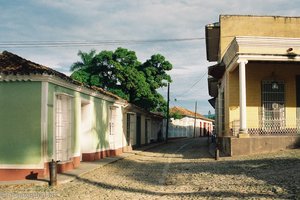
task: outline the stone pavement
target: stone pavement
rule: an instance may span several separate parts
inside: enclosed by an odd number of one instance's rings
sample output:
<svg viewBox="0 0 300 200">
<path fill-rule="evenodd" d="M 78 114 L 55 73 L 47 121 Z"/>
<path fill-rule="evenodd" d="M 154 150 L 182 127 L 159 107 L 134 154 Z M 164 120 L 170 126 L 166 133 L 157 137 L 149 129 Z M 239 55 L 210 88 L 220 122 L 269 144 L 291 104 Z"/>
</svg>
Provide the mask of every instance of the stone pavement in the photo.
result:
<svg viewBox="0 0 300 200">
<path fill-rule="evenodd" d="M 300 199 L 300 149 L 287 150 L 274 153 L 234 157 L 223 157 L 218 161 L 214 160 L 209 152 L 207 139 L 203 138 L 197 138 L 193 139 L 188 139 L 171 141 L 164 145 L 144 151 L 139 151 L 134 153 L 126 158 L 94 170 L 77 177 L 66 184 L 60 184 L 56 187 L 19 185 L 0 186 L 0 199 L 6 200 L 33 199 L 43 199 L 47 200 L 60 199 L 87 199 L 91 200 L 106 199 L 108 200 L 119 199 L 191 199 Z"/>
<path fill-rule="evenodd" d="M 57 174 L 57 185 L 62 184 L 70 182 L 90 172 L 98 169 L 104 166 L 117 161 L 137 154 L 142 152 L 143 151 L 156 147 L 160 145 L 165 144 L 165 142 L 159 142 L 143 146 L 131 151 L 125 152 L 120 155 L 112 157 L 108 157 L 98 160 L 91 162 L 81 162 L 79 166 L 76 169 L 62 173 Z M 9 185 L 30 185 L 45 186 L 49 185 L 50 178 L 45 178 L 44 179 L 30 180 L 7 181 L 0 181 L 0 186 Z"/>
</svg>

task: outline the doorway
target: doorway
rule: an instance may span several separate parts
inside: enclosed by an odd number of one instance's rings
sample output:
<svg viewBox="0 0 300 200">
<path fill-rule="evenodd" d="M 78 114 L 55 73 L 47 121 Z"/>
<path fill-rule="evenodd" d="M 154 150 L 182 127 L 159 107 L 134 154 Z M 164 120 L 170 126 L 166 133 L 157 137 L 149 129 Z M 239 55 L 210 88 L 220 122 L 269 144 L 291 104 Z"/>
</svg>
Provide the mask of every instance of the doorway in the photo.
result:
<svg viewBox="0 0 300 200">
<path fill-rule="evenodd" d="M 80 136 L 80 158 L 82 162 L 82 155 L 84 152 L 88 152 L 88 150 L 90 143 L 91 122 L 91 107 L 89 101 L 82 100 L 81 103 L 81 111 Z"/>
<path fill-rule="evenodd" d="M 136 130 L 136 146 L 139 147 L 141 146 L 141 115 L 137 115 Z"/>
<path fill-rule="evenodd" d="M 71 115 L 71 97 L 67 95 L 62 94 L 58 94 L 56 95 L 55 108 L 55 157 L 56 161 L 62 161 L 60 162 L 69 161 L 71 158 L 71 122 L 72 124 Z"/>
</svg>

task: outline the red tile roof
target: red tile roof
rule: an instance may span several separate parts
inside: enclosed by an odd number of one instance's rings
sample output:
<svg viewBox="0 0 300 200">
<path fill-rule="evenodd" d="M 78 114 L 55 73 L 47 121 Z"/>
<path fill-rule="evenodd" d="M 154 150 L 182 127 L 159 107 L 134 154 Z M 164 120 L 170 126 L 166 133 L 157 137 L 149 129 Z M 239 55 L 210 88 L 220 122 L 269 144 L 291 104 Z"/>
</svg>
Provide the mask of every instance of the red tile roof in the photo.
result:
<svg viewBox="0 0 300 200">
<path fill-rule="evenodd" d="M 170 114 L 178 113 L 179 114 L 183 116 L 185 116 L 195 118 L 195 112 L 181 107 L 176 106 L 172 108 L 170 108 Z M 197 119 L 201 119 L 209 121 L 214 121 L 214 120 L 207 118 L 202 115 L 198 113 L 196 113 L 196 117 Z"/>
<path fill-rule="evenodd" d="M 81 82 L 77 81 L 66 75 L 50 68 L 33 62 L 25 59 L 7 51 L 3 51 L 0 55 L 0 74 L 13 75 L 24 75 L 37 74 L 44 75 L 42 74 L 52 75 L 60 78 L 70 83 L 88 88 L 116 99 L 120 99 L 121 101 L 121 98 L 114 94 L 104 90 L 104 89 L 98 87 L 85 85 Z"/>
</svg>

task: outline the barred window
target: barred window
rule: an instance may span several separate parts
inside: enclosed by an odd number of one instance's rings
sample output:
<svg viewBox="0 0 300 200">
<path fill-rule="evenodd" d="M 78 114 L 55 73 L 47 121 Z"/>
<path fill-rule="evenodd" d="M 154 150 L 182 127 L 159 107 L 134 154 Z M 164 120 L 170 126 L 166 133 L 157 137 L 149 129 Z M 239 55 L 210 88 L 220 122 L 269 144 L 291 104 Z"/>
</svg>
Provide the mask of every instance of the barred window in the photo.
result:
<svg viewBox="0 0 300 200">
<path fill-rule="evenodd" d="M 72 111 L 71 110 L 71 106 L 72 100 L 70 96 L 62 94 L 57 94 L 56 97 L 56 102 L 55 107 L 56 105 L 55 114 L 55 146 L 56 158 L 54 159 L 61 161 L 67 161 L 71 159 L 71 130 L 72 124 L 71 115 Z"/>
<path fill-rule="evenodd" d="M 261 91 L 262 93 L 261 98 L 262 96 L 262 127 L 267 130 L 269 130 L 280 129 L 285 128 L 285 85 L 283 81 L 265 80 L 262 83 Z"/>
</svg>

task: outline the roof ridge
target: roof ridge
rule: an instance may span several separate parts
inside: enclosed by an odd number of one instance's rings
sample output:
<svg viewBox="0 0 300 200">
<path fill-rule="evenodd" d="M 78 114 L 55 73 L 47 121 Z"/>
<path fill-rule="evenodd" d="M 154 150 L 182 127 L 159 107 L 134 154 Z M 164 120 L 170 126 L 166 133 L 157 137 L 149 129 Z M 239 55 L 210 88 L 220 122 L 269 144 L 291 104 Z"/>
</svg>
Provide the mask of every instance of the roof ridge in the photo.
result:
<svg viewBox="0 0 300 200">
<path fill-rule="evenodd" d="M 172 113 L 179 112 L 179 114 L 186 116 L 193 117 L 195 117 L 195 112 L 183 107 L 177 106 L 173 106 L 175 107 L 170 108 L 170 112 Z M 196 113 L 196 118 L 197 118 L 208 120 L 212 120 L 208 118 L 197 112 Z"/>
<path fill-rule="evenodd" d="M 0 73 L 7 74 L 14 74 L 14 75 L 18 74 L 22 75 L 39 74 L 43 75 L 44 74 L 53 75 L 66 81 L 72 84 L 82 86 L 86 88 L 91 89 L 98 92 L 119 100 L 122 100 L 122 98 L 110 92 L 109 92 L 102 88 L 95 86 L 84 85 L 83 83 L 76 80 L 64 74 L 49 67 L 33 62 L 11 52 L 4 50 L 0 55 Z"/>
</svg>

